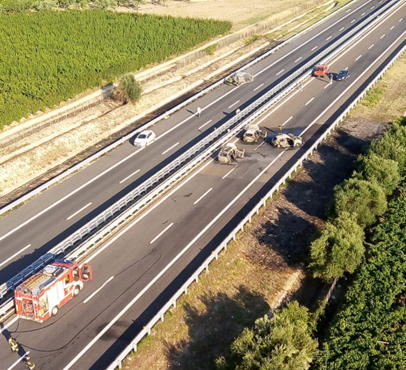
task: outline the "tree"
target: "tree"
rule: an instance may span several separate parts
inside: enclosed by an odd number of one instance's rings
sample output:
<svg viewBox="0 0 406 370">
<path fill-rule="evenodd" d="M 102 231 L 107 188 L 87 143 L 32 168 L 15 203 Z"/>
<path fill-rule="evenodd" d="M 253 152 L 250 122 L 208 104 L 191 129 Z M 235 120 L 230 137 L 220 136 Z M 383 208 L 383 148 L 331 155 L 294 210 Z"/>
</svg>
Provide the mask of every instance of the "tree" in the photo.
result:
<svg viewBox="0 0 406 370">
<path fill-rule="evenodd" d="M 274 316 L 270 318 L 266 315 L 264 318 L 258 319 L 255 323 L 254 329 L 244 329 L 243 333 L 231 344 L 231 355 L 229 359 L 221 358 L 216 361 L 218 370 L 304 370 L 309 369 L 311 363 L 318 353 L 318 343 L 312 336 L 312 323 L 307 308 L 299 306 L 298 302 L 294 302 L 287 305 L 287 307 L 275 312 Z"/>
<path fill-rule="evenodd" d="M 311 261 L 308 267 L 313 272 L 313 276 L 320 278 L 328 282 L 332 281 L 336 278 L 343 276 L 345 272 L 353 273 L 360 264 L 365 253 L 364 240 L 364 233 L 362 227 L 357 224 L 356 215 L 347 212 L 343 212 L 332 222 L 328 222 L 325 229 L 319 238 L 312 243 L 310 249 L 310 255 Z"/>
<path fill-rule="evenodd" d="M 141 96 L 142 92 L 142 87 L 139 81 L 136 80 L 133 74 L 128 74 L 123 77 L 122 82 L 122 89 L 124 93 L 124 94 L 130 101 L 135 102 L 139 100 Z"/>
<path fill-rule="evenodd" d="M 40 0 L 33 4 L 34 9 L 38 11 L 45 11 L 50 10 L 57 7 L 58 5 L 56 1 L 57 0 Z"/>
<path fill-rule="evenodd" d="M 104 10 L 108 10 L 106 9 L 110 8 L 114 9 L 117 5 L 117 4 L 116 0 L 94 0 L 94 5 L 98 8 Z"/>
<path fill-rule="evenodd" d="M 357 223 L 361 226 L 369 225 L 374 223 L 376 215 L 381 215 L 386 211 L 387 203 L 385 194 L 381 186 L 375 182 L 373 182 L 352 178 L 345 181 L 341 184 L 335 187 L 334 194 L 333 206 L 336 216 L 345 211 L 356 214 Z"/>
<path fill-rule="evenodd" d="M 396 188 L 400 182 L 401 178 L 399 171 L 399 163 L 391 159 L 386 159 L 381 157 L 377 155 L 373 152 L 369 152 L 368 155 L 360 157 L 358 168 L 365 180 L 375 181 L 382 187 L 386 194 L 391 194 Z"/>
</svg>

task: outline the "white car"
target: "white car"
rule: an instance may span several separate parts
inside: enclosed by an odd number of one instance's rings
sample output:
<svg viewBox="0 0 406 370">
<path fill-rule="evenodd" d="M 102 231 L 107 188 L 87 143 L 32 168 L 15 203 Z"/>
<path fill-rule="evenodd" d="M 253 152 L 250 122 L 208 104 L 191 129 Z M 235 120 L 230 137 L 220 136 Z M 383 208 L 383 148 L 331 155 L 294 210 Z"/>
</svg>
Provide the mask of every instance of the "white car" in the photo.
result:
<svg viewBox="0 0 406 370">
<path fill-rule="evenodd" d="M 134 146 L 144 147 L 149 145 L 150 144 L 155 140 L 156 136 L 156 135 L 153 131 L 149 130 L 145 130 L 145 131 L 140 132 L 137 136 L 134 141 Z"/>
</svg>

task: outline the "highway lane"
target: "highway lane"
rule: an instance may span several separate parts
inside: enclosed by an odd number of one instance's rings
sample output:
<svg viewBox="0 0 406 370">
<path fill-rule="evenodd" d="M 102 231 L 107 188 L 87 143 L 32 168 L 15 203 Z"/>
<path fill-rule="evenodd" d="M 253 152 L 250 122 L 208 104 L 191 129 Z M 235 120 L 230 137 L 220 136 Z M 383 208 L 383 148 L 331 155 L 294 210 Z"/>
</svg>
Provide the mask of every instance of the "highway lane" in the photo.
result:
<svg viewBox="0 0 406 370">
<path fill-rule="evenodd" d="M 75 369 L 91 368 L 98 369 L 112 359 L 116 350 L 125 346 L 126 340 L 145 324 L 158 308 L 160 302 L 173 293 L 189 270 L 189 263 L 196 264 L 210 252 L 238 221 L 239 217 L 261 198 L 266 189 L 276 182 L 287 161 L 295 161 L 299 153 L 292 150 L 284 152 L 272 148 L 268 145 L 248 145 L 238 142 L 238 146 L 247 150 L 247 157 L 239 162 L 237 167 L 221 165 L 216 162 L 210 162 L 180 187 L 176 188 L 138 219 L 136 223 L 90 260 L 94 270 L 94 280 L 87 285 L 79 298 L 71 302 L 61 310 L 60 315 L 41 325 L 21 320 L 5 329 L 15 334 L 26 350 L 30 350 L 35 362 L 45 368 L 66 369 L 66 365 L 90 343 L 101 336 L 71 367 Z M 336 113 L 337 109 L 345 109 L 346 101 L 358 85 L 366 81 L 376 67 L 373 63 L 377 56 L 381 56 L 380 64 L 387 55 L 382 52 L 402 34 L 396 45 L 405 40 L 404 26 L 400 20 L 406 15 L 405 6 L 335 62 L 332 69 L 336 71 L 344 65 L 349 67 L 352 76 L 348 82 L 335 82 L 326 89 L 326 81 L 311 79 L 302 92 L 299 91 L 273 114 L 261 123 L 266 127 L 283 122 L 289 114 L 301 119 L 291 119 L 285 126 L 288 131 L 302 130 L 312 124 L 304 136 L 308 143 L 323 123 Z M 185 253 L 141 296 L 119 317 L 120 311 L 161 273 L 176 256 L 187 247 Z M 9 354 L 5 339 L 0 345 L 0 353 L 6 364 L 12 364 L 17 359 Z M 106 331 L 114 317 L 118 321 Z M 326 110 L 332 102 L 334 107 Z M 311 104 L 305 104 L 313 97 Z"/>
<path fill-rule="evenodd" d="M 355 5 L 351 11 L 343 12 L 249 69 L 256 77 L 253 84 L 238 87 L 222 86 L 155 126 L 154 129 L 159 137 L 164 136 L 148 148 L 138 151 L 129 143 L 121 146 L 75 175 L 29 202 L 0 220 L 0 268 L 2 272 L 0 279 L 1 284 L 39 257 L 70 234 L 143 181 L 202 137 L 231 116 L 237 107 L 243 108 L 290 73 L 291 68 L 296 68 L 316 52 L 355 25 L 357 20 L 365 18 L 380 5 L 378 1 L 368 0 Z M 197 106 L 203 108 L 202 118 L 194 116 Z"/>
</svg>

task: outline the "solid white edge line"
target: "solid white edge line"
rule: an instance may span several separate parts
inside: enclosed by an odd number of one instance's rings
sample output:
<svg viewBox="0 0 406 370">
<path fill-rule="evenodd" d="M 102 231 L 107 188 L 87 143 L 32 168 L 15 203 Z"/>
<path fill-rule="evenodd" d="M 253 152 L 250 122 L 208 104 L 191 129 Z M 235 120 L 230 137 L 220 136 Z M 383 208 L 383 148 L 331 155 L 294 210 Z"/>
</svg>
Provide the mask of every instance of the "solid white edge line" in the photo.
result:
<svg viewBox="0 0 406 370">
<path fill-rule="evenodd" d="M 277 76 L 286 70 L 284 69 L 283 69 L 277 73 L 276 72 L 276 76 Z"/>
<path fill-rule="evenodd" d="M 374 48 L 374 44 L 373 44 L 367 49 L 370 50 L 373 46 Z"/>
<path fill-rule="evenodd" d="M 195 205 L 201 201 L 199 200 L 202 200 L 205 196 L 211 192 L 213 188 L 208 189 L 200 198 L 198 198 L 193 204 Z"/>
<path fill-rule="evenodd" d="M 212 122 L 212 119 L 211 119 L 199 127 L 198 128 L 199 132 L 200 130 L 200 129 L 204 127 L 211 122 Z"/>
<path fill-rule="evenodd" d="M 282 125 L 283 126 L 288 123 L 292 118 L 293 120 L 293 116 L 292 116 L 286 120 Z"/>
<path fill-rule="evenodd" d="M 305 105 L 306 106 L 312 102 L 315 98 L 316 97 L 312 97 Z"/>
<path fill-rule="evenodd" d="M 363 55 L 359 55 L 355 60 L 356 61 L 358 61 L 362 56 Z"/>
<path fill-rule="evenodd" d="M 118 183 L 121 184 L 137 173 L 141 170 L 139 169 L 137 169 L 137 170 L 125 178 Z"/>
<path fill-rule="evenodd" d="M 4 331 L 6 330 L 18 320 L 18 316 L 16 316 L 2 328 L 0 330 L 0 334 Z"/>
<path fill-rule="evenodd" d="M 238 166 L 239 165 L 237 165 L 233 168 L 222 177 L 222 179 L 224 179 L 235 170 Z"/>
<path fill-rule="evenodd" d="M 11 260 L 25 250 L 30 247 L 31 247 L 31 244 L 28 245 L 20 250 L 4 261 L 0 264 L 0 268 L 1 267 Z"/>
<path fill-rule="evenodd" d="M 91 299 L 101 290 L 115 277 L 113 276 L 112 276 L 105 282 L 95 291 L 88 297 L 83 301 L 83 304 L 86 304 Z"/>
<path fill-rule="evenodd" d="M 240 100 L 237 101 L 228 107 L 228 109 L 229 109 L 234 106 L 240 102 Z"/>
<path fill-rule="evenodd" d="M 253 90 L 254 92 L 264 85 L 264 83 L 263 83 L 257 87 Z"/>
<path fill-rule="evenodd" d="M 65 370 L 69 370 L 92 346 L 116 323 L 150 288 L 163 275 L 178 261 L 203 234 L 230 208 L 235 204 L 238 200 L 273 164 L 285 153 L 286 149 L 285 149 L 258 174 L 235 198 L 211 221 L 189 244 L 185 246 L 183 250 L 152 279 L 108 324 L 83 348 L 67 366 L 62 369 Z M 128 228 L 119 234 L 121 236 Z"/>
<path fill-rule="evenodd" d="M 404 31 L 387 49 L 376 58 L 374 62 L 373 62 L 354 80 L 352 84 L 351 84 L 327 107 L 324 111 L 320 113 L 318 117 L 304 129 L 300 135 L 302 135 L 328 111 L 335 103 L 350 89 L 375 65 L 383 56 L 385 54 L 406 34 L 406 31 Z"/>
<path fill-rule="evenodd" d="M 317 45 L 310 50 L 313 51 L 317 49 L 318 47 L 318 45 Z"/>
<path fill-rule="evenodd" d="M 14 364 L 7 369 L 7 370 L 11 370 L 21 362 L 24 358 L 25 357 L 30 353 L 30 351 L 26 351 L 28 352 L 25 352 L 23 356 L 18 359 Z"/>
<path fill-rule="evenodd" d="M 302 59 L 302 57 L 299 57 L 298 59 L 293 62 L 296 63 Z"/>
<path fill-rule="evenodd" d="M 165 154 L 174 148 L 178 145 L 179 145 L 179 142 L 176 143 L 169 148 L 160 154 L 163 155 Z"/>
<path fill-rule="evenodd" d="M 175 224 L 173 223 L 170 224 L 162 231 L 149 243 L 152 244 L 158 239 L 168 230 Z"/>
<path fill-rule="evenodd" d="M 88 207 L 93 203 L 91 202 L 90 202 L 84 206 L 74 213 L 68 217 L 67 216 L 66 220 L 70 220 L 71 219 L 81 212 L 82 211 Z"/>
</svg>

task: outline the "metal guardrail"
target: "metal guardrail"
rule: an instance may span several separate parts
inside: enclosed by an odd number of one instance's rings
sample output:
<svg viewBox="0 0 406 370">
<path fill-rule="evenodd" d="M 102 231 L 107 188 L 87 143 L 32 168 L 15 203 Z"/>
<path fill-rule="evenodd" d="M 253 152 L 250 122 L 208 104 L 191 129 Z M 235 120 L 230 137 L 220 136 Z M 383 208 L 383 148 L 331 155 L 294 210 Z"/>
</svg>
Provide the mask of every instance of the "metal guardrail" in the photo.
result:
<svg viewBox="0 0 406 370">
<path fill-rule="evenodd" d="M 221 144 L 229 137 L 260 116 L 296 88 L 297 84 L 292 83 L 299 77 L 305 80 L 311 73 L 312 67 L 315 63 L 332 58 L 360 36 L 356 33 L 369 23 L 369 27 L 364 32 L 380 20 L 375 17 L 373 21 L 369 17 L 329 47 L 324 50 L 260 98 L 231 119 L 147 180 L 139 186 L 53 248 L 47 253 L 4 284 L 0 285 L 0 299 L 24 280 L 39 270 L 68 249 L 73 247 L 96 230 L 99 230 L 96 236 L 83 245 L 79 250 L 87 250 L 97 242 L 103 239 L 120 224 L 126 219 L 130 217 L 147 205 L 150 201 L 167 188 L 184 176 L 197 165 L 218 149 Z M 151 193 L 145 196 L 119 218 L 114 218 L 131 205 L 152 187 L 180 168 L 184 166 L 180 171 L 178 171 Z M 380 9 L 380 13 L 386 14 L 392 10 L 391 6 L 398 3 L 402 3 L 406 0 L 393 0 Z M 183 164 L 204 151 L 204 153 L 186 166 Z M 230 133 L 221 140 L 217 139 L 230 129 Z M 106 222 L 113 219 L 107 226 L 100 230 Z M 215 145 L 210 146 L 209 151 L 205 149 L 216 140 Z M 0 317 L 4 308 L 0 307 Z M 274 99 L 269 100 L 277 94 Z M 247 115 L 247 119 L 243 120 Z"/>
<path fill-rule="evenodd" d="M 0 209 L 0 216 L 54 185 L 87 165 L 125 142 L 138 133 L 146 129 L 151 127 L 168 116 L 172 114 L 191 103 L 212 90 L 223 84 L 223 78 L 168 111 L 152 120 L 146 124 L 128 134 L 89 157 L 33 190 L 23 196 L 8 204 Z M 242 67 L 235 72 L 242 71 L 254 65 L 280 49 L 318 25 L 360 0 L 353 0 L 340 8 L 301 31 L 291 37 Z M 229 78 L 233 74 L 229 74 L 225 79 Z M 128 124 L 134 123 L 133 121 Z"/>
<path fill-rule="evenodd" d="M 125 349 L 121 353 L 116 359 L 106 370 L 122 369 L 122 363 L 130 352 L 137 351 L 137 347 L 144 337 L 150 334 L 152 329 L 158 321 L 164 321 L 164 315 L 172 306 L 175 307 L 178 300 L 184 293 L 186 294 L 189 287 L 193 282 L 198 282 L 199 276 L 204 270 L 208 270 L 210 263 L 215 259 L 217 260 L 219 255 L 222 251 L 227 249 L 228 244 L 236 239 L 238 233 L 243 232 L 246 224 L 250 223 L 253 217 L 260 212 L 261 209 L 266 206 L 267 202 L 293 174 L 312 154 L 317 148 L 331 133 L 342 121 L 354 107 L 376 83 L 383 75 L 406 50 L 406 46 L 404 46 L 364 90 L 347 108 L 340 116 L 316 141 L 304 154 L 270 190 L 242 221 L 238 225 L 223 241 L 194 273 L 151 320 Z"/>
</svg>

